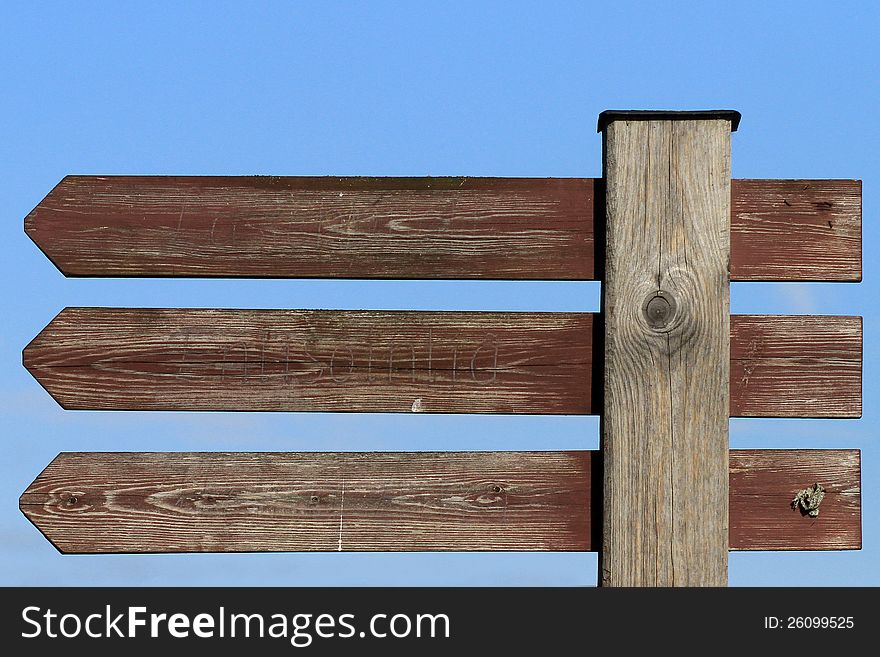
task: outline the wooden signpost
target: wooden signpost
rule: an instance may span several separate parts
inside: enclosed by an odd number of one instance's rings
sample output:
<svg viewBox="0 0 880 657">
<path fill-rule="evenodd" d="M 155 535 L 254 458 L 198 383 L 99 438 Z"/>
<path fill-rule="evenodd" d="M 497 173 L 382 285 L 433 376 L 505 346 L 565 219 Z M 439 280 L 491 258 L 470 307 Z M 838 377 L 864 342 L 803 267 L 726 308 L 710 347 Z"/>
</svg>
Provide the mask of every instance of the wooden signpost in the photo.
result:
<svg viewBox="0 0 880 657">
<path fill-rule="evenodd" d="M 725 586 L 728 550 L 860 549 L 860 455 L 857 450 L 728 450 L 727 417 L 861 417 L 862 324 L 859 317 L 729 315 L 728 281 L 859 281 L 861 276 L 861 193 L 859 181 L 730 180 L 730 140 L 740 118 L 736 112 L 606 112 L 600 116 L 605 162 L 603 179 L 67 177 L 25 218 L 25 230 L 67 276 L 164 276 L 602 280 L 602 313 L 396 312 L 362 311 L 66 308 L 24 349 L 24 366 L 65 409 L 92 409 L 594 414 L 602 416 L 602 452 L 226 453 L 61 453 L 22 494 L 20 509 L 64 553 L 358 550 L 599 550 L 601 585 Z M 825 497 L 806 497 L 817 483 Z"/>
</svg>

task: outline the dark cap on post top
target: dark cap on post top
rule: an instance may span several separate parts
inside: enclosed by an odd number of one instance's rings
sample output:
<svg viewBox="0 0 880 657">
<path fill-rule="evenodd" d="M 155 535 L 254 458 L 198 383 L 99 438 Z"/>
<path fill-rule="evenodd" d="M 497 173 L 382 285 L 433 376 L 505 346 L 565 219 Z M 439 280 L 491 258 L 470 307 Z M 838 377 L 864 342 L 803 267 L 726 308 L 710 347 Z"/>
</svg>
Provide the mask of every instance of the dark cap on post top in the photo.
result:
<svg viewBox="0 0 880 657">
<path fill-rule="evenodd" d="M 725 119 L 730 121 L 732 132 L 737 130 L 742 115 L 736 110 L 691 110 L 685 111 L 663 110 L 605 110 L 599 114 L 597 131 L 602 133 L 608 124 L 616 120 L 638 121 L 643 120 L 692 120 Z"/>
</svg>

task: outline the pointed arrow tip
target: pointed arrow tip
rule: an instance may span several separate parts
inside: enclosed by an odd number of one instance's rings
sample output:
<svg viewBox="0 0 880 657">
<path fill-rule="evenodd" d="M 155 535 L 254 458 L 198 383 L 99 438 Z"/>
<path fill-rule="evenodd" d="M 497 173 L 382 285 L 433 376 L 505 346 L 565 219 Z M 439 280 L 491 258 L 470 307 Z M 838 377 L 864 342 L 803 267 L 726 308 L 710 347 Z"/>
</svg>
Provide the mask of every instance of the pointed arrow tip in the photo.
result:
<svg viewBox="0 0 880 657">
<path fill-rule="evenodd" d="M 27 236 L 40 251 L 64 277 L 70 276 L 49 249 L 50 240 L 46 239 L 47 235 L 41 230 L 41 215 L 46 206 L 69 182 L 74 176 L 67 175 L 53 187 L 27 215 L 24 219 L 24 231 Z"/>
</svg>

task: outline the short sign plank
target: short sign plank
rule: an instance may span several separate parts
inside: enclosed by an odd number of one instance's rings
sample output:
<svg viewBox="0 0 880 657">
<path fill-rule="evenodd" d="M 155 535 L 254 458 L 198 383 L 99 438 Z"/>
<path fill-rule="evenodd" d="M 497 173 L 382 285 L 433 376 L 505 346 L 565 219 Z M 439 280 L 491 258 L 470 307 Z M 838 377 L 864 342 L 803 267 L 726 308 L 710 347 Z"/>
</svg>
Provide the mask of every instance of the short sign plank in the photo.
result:
<svg viewBox="0 0 880 657">
<path fill-rule="evenodd" d="M 602 242 L 604 211 L 601 179 L 466 178 L 67 176 L 25 218 L 25 231 L 64 274 L 71 276 L 152 276 L 594 280 L 602 277 Z M 861 183 L 853 180 L 733 180 L 731 192 L 731 280 L 803 280 L 856 281 L 861 279 Z"/>
<path fill-rule="evenodd" d="M 861 180 L 756 180 L 732 180 L 731 233 L 731 280 L 800 281 L 860 281 L 862 268 L 861 205 Z"/>
<path fill-rule="evenodd" d="M 601 329 L 600 316 L 587 313 L 530 313 L 68 308 L 61 312 L 24 350 L 24 365 L 64 408 L 96 410 L 199 410 L 585 414 L 601 413 L 601 390 L 594 364 L 603 362 L 594 352 L 594 332 Z M 858 417 L 861 412 L 861 322 L 859 317 L 786 316 L 731 316 L 731 415 L 759 417 Z"/>
<path fill-rule="evenodd" d="M 601 498 L 601 458 L 596 452 L 282 453 L 61 453 L 21 495 L 20 509 L 61 552 L 68 553 L 297 551 L 596 551 Z M 733 450 L 730 454 L 730 548 L 737 550 L 774 550 L 859 549 L 861 545 L 859 452 L 855 450 Z M 790 505 L 798 491 L 819 482 L 827 490 L 817 517 L 804 516 Z"/>
<path fill-rule="evenodd" d="M 862 318 L 850 316 L 814 316 L 732 315 L 731 320 L 731 415 L 754 417 L 817 417 L 859 418 L 862 413 Z"/>
<path fill-rule="evenodd" d="M 730 549 L 745 550 L 788 550 L 861 549 L 860 450 L 732 450 L 730 454 Z M 795 513 L 778 513 L 778 504 L 797 493 L 818 483 L 825 489 L 825 497 L 820 503 L 817 517 L 811 517 L 800 510 Z M 752 518 L 765 519 L 769 522 L 752 522 Z"/>
</svg>

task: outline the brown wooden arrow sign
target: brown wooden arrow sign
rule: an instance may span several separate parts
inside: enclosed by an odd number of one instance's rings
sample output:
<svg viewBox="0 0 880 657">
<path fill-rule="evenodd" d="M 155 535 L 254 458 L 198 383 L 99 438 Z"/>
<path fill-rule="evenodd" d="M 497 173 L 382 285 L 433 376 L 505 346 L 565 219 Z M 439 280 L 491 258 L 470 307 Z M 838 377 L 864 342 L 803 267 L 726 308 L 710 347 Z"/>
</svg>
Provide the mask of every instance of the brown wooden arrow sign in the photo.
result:
<svg viewBox="0 0 880 657">
<path fill-rule="evenodd" d="M 598 452 L 263 453 L 61 453 L 21 495 L 20 509 L 62 553 L 151 552 L 392 551 L 595 551 L 599 544 L 596 533 L 601 526 L 601 460 Z M 730 454 L 730 550 L 816 550 L 857 549 L 861 548 L 860 465 L 858 450 L 733 450 Z M 826 492 L 815 518 L 791 505 L 799 490 L 820 482 Z"/>
<path fill-rule="evenodd" d="M 593 280 L 603 278 L 604 192 L 602 179 L 475 178 L 67 176 L 26 216 L 25 231 L 64 274 L 71 276 L 143 276 Z M 861 277 L 861 182 L 853 180 L 733 180 L 731 186 L 731 281 L 858 281 Z"/>
<path fill-rule="evenodd" d="M 599 316 L 588 313 L 525 313 L 69 308 L 60 313 L 24 350 L 24 365 L 63 407 L 73 409 L 312 411 L 474 413 L 599 414 L 601 409 Z M 862 318 L 810 316 L 732 316 L 731 321 L 731 415 L 757 417 L 859 417 L 861 412 Z"/>
</svg>

